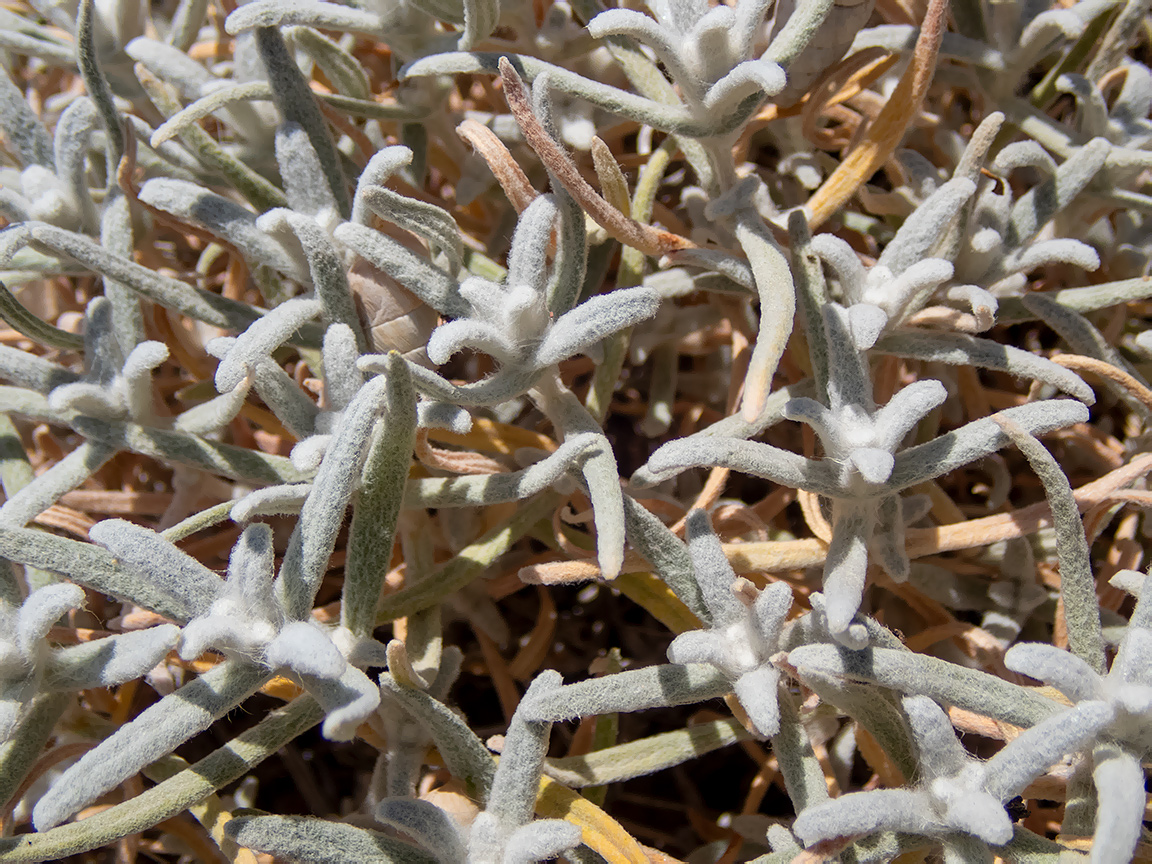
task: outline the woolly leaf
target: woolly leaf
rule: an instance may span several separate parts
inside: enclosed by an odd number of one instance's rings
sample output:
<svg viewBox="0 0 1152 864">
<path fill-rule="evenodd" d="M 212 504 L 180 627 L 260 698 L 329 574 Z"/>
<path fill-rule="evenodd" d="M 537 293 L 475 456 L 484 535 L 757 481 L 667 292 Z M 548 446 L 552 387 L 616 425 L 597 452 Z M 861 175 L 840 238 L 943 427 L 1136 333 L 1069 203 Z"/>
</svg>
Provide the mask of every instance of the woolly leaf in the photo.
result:
<svg viewBox="0 0 1152 864">
<path fill-rule="evenodd" d="M 182 221 L 196 225 L 240 249 L 248 259 L 271 267 L 305 283 L 310 281 L 308 272 L 284 248 L 258 229 L 255 214 L 229 200 L 193 183 L 174 179 L 158 178 L 147 181 L 141 188 L 139 196 L 141 201 L 175 216 Z"/>
<path fill-rule="evenodd" d="M 302 671 L 301 678 L 307 690 L 325 710 L 326 715 L 321 731 L 325 738 L 335 741 L 349 741 L 353 739 L 359 726 L 373 715 L 380 703 L 380 689 L 359 669 L 348 664 L 339 677 L 319 677 Z"/>
<path fill-rule="evenodd" d="M 390 798 L 380 802 L 373 813 L 377 820 L 406 834 L 416 840 L 424 849 L 431 850 L 440 864 L 462 864 L 467 861 L 465 842 L 457 825 L 446 812 L 428 801 L 418 799 Z"/>
<path fill-rule="evenodd" d="M 703 701 L 729 692 L 730 686 L 725 678 L 712 667 L 706 664 L 676 665 L 672 664 L 628 671 L 564 686 L 532 708 L 526 719 L 540 721 L 560 721 L 595 715 L 643 710 L 654 707 L 666 707 Z"/>
<path fill-rule="evenodd" d="M 52 140 L 47 131 L 33 112 L 8 74 L 4 73 L 0 77 L 0 118 L 6 142 L 15 152 L 23 166 L 38 165 L 52 169 L 55 165 Z"/>
<path fill-rule="evenodd" d="M 212 668 L 196 679 L 143 711 L 67 769 L 38 801 L 33 812 L 33 821 L 38 831 L 44 831 L 59 824 L 103 794 L 202 731 L 254 692 L 271 678 L 271 673 L 259 667 L 229 661 Z"/>
<path fill-rule="evenodd" d="M 349 538 L 340 623 L 357 635 L 369 637 L 376 624 L 376 609 L 386 569 L 380 564 L 390 560 L 401 502 L 404 495 L 417 423 L 415 393 L 405 362 L 395 352 L 389 356 L 384 418 L 377 424 L 364 468 L 361 491 L 354 508 Z"/>
<path fill-rule="evenodd" d="M 957 365 L 969 365 L 1006 372 L 1014 376 L 1031 378 L 1054 386 L 1089 405 L 1095 404 L 1095 395 L 1090 387 L 1075 373 L 1037 354 L 989 340 L 958 333 L 936 332 L 918 332 L 910 327 L 883 337 L 874 346 L 878 352 L 890 355 Z"/>
<path fill-rule="evenodd" d="M 470 795 L 486 800 L 495 772 L 493 761 L 486 748 L 460 717 L 427 693 L 400 685 L 390 674 L 380 676 L 380 689 L 390 697 L 396 699 L 409 712 L 420 721 L 431 736 L 450 771 L 465 784 Z"/>
<path fill-rule="evenodd" d="M 797 668 L 802 676 L 809 670 L 822 674 L 840 676 L 852 680 L 877 684 L 906 693 L 921 695 L 1012 724 L 1025 727 L 1032 726 L 1060 711 L 1061 705 L 1032 691 L 988 674 L 908 651 L 883 648 L 869 648 L 862 651 L 852 651 L 831 645 L 807 645 L 790 650 L 788 663 Z"/>
<path fill-rule="evenodd" d="M 1025 456 L 1041 480 L 1052 511 L 1061 573 L 1060 588 L 1068 630 L 1069 647 L 1098 673 L 1106 667 L 1095 578 L 1092 572 L 1089 549 L 1082 521 L 1067 477 L 1049 452 L 1031 435 L 1012 422 L 1004 420 L 1002 426 Z"/>
<path fill-rule="evenodd" d="M 289 618 L 301 619 L 307 614 L 325 571 L 349 502 L 371 444 L 371 432 L 384 405 L 387 385 L 387 378 L 375 378 L 362 387 L 345 414 L 334 439 L 327 449 L 286 551 L 275 590 Z"/>
<path fill-rule="evenodd" d="M 228 820 L 224 829 L 229 839 L 238 846 L 273 855 L 282 860 L 302 864 L 343 864 L 349 860 L 368 864 L 435 864 L 437 859 L 423 853 L 412 846 L 380 832 L 311 817 L 289 816 L 245 816 Z"/>
<path fill-rule="evenodd" d="M 45 671 L 45 689 L 49 692 L 66 691 L 113 686 L 135 679 L 145 674 L 161 661 L 178 640 L 179 629 L 172 625 L 162 625 L 154 628 L 111 636 L 78 645 L 58 649 L 50 654 L 48 667 Z"/>
</svg>

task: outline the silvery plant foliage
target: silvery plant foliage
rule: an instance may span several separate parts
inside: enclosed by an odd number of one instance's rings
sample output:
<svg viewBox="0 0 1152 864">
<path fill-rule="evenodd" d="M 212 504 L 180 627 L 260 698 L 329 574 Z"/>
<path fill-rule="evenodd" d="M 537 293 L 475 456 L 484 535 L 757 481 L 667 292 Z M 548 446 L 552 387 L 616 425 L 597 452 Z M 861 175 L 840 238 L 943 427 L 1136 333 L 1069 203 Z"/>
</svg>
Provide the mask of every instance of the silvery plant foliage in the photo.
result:
<svg viewBox="0 0 1152 864">
<path fill-rule="evenodd" d="M 1149 857 L 1145 766 L 1152 758 L 1152 575 L 1147 577 L 1150 361 L 1152 98 L 1146 3 L 1106 0 L 1053 4 L 964 0 L 877 4 L 867 0 L 541 0 L 253 0 L 247 3 L 19 0 L 0 8 L 0 654 L 0 862 L 55 860 L 109 848 L 174 860 L 492 864 L 676 861 L 1116 862 Z M 255 769 L 280 757 L 304 787 L 302 750 L 358 763 L 355 784 L 302 797 L 314 813 L 270 812 Z M 721 818 L 693 774 L 734 743 L 756 758 L 757 781 Z M 615 808 L 620 784 L 675 770 L 661 801 L 696 820 L 654 830 Z M 583 657 L 573 621 L 587 614 L 608 644 Z M 540 597 L 534 626 L 508 595 Z"/>
</svg>

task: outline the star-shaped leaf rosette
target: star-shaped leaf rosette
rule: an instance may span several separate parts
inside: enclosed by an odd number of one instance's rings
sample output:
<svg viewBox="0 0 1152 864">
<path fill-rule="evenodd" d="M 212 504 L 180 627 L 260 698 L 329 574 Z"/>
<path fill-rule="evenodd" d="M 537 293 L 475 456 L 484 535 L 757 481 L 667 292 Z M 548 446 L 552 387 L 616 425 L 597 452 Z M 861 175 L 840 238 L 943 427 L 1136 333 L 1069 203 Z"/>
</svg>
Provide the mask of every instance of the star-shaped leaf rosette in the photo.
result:
<svg viewBox="0 0 1152 864">
<path fill-rule="evenodd" d="M 1077 706 L 1074 710 L 1060 713 L 1059 718 L 1068 725 L 1077 721 L 1074 711 L 1087 704 L 1102 703 L 1107 709 L 1106 717 L 1096 728 L 1092 751 L 1092 777 L 1098 798 L 1091 862 L 1130 860 L 1140 836 L 1144 812 L 1144 764 L 1152 751 L 1152 578 L 1124 570 L 1111 580 L 1136 593 L 1139 598 L 1108 673 L 1094 669 L 1085 659 L 1051 645 L 1036 643 L 1017 643 L 1004 657 L 1007 668 L 1054 686 Z"/>
<path fill-rule="evenodd" d="M 905 581 L 910 569 L 904 542 L 906 515 L 899 493 L 998 450 L 1011 440 L 990 417 L 979 420 L 924 444 L 900 451 L 904 437 L 947 396 L 943 385 L 933 380 L 920 380 L 897 393 L 882 409 L 874 404 L 865 356 L 886 322 L 886 315 L 866 303 L 846 309 L 836 304 L 826 304 L 823 315 L 829 353 L 828 405 L 806 398 L 791 399 L 785 406 L 785 417 L 810 424 L 820 438 L 826 455 L 821 459 L 808 459 L 768 444 L 731 438 L 697 436 L 667 443 L 653 454 L 646 467 L 651 476 L 663 480 L 689 467 L 725 467 L 827 497 L 832 501 L 832 535 L 825 560 L 823 580 L 829 630 L 841 644 L 862 648 L 867 638 L 863 626 L 851 622 L 862 600 L 870 554 L 894 580 Z M 1008 409 L 1002 413 L 1036 435 L 1088 419 L 1086 407 L 1072 400 L 1050 400 Z"/>
<path fill-rule="evenodd" d="M 187 599 L 192 611 L 180 639 L 180 657 L 192 661 L 211 648 L 224 654 L 226 659 L 139 714 L 69 768 L 37 803 L 32 819 L 41 831 L 60 823 L 95 799 L 204 729 L 261 687 L 277 673 L 290 675 L 323 707 L 326 716 L 321 732 L 332 740 L 348 740 L 379 704 L 379 688 L 358 668 L 350 663 L 336 643 L 348 644 L 364 655 L 361 642 L 324 629 L 293 609 L 291 589 L 283 590 L 284 565 L 279 579 L 273 579 L 272 533 L 267 524 L 248 525 L 233 550 L 224 580 L 153 531 L 121 520 L 107 520 L 91 528 L 90 537 L 113 553 L 122 567 Z M 383 665 L 384 646 L 380 646 L 378 665 Z"/>
<path fill-rule="evenodd" d="M 293 462 L 302 473 L 315 471 L 344 418 L 346 410 L 364 384 L 365 376 L 354 367 L 357 354 L 356 334 L 343 323 L 332 323 L 325 331 L 322 356 L 324 367 L 322 399 L 319 407 L 272 359 L 271 354 L 304 324 L 321 313 L 322 304 L 315 299 L 296 298 L 282 303 L 236 337 L 221 337 L 209 343 L 209 351 L 221 359 L 215 374 L 216 387 L 222 392 L 228 392 L 247 377 L 252 377 L 257 391 L 273 409 L 278 419 L 299 439 L 291 454 Z"/>
<path fill-rule="evenodd" d="M 462 281 L 459 292 L 471 311 L 436 328 L 428 342 L 427 355 L 436 364 L 444 363 L 459 350 L 470 349 L 488 354 L 499 363 L 498 371 L 479 381 L 458 385 L 416 364 L 409 364 L 414 386 L 436 401 L 459 406 L 492 406 L 527 393 L 566 439 L 587 433 L 596 436 L 595 455 L 586 455 L 579 467 L 589 487 L 598 534 L 598 557 L 607 579 L 617 576 L 624 556 L 624 505 L 613 451 L 599 425 L 560 382 L 556 364 L 579 353 L 595 353 L 604 338 L 654 316 L 661 300 L 657 290 L 643 287 L 621 289 L 593 297 L 569 310 L 559 308 L 557 285 L 573 282 L 573 271 L 584 269 L 559 252 L 551 269 L 547 259 L 549 243 L 559 212 L 551 195 L 539 195 L 522 213 L 512 242 L 507 279 L 501 285 L 475 276 Z M 370 355 L 359 358 L 359 368 L 371 372 L 382 371 L 386 357 Z"/>
<path fill-rule="evenodd" d="M 920 774 L 916 788 L 886 789 L 851 793 L 803 810 L 792 829 L 807 847 L 823 841 L 857 839 L 883 830 L 934 838 L 945 847 L 946 860 L 992 862 L 994 853 L 988 847 L 1002 847 L 1012 842 L 1015 830 L 1003 803 L 1020 793 L 1029 783 L 1091 736 L 1108 709 L 1102 702 L 1085 703 L 1077 708 L 1076 723 L 1062 714 L 1050 718 L 1021 733 L 985 763 L 969 756 L 957 738 L 946 713 L 934 702 L 925 696 L 910 696 L 901 701 L 917 748 Z"/>
<path fill-rule="evenodd" d="M 1004 147 L 985 169 L 989 153 L 1005 115 L 995 111 L 975 130 L 949 180 L 926 172 L 912 188 L 903 185 L 901 192 L 917 204 L 873 266 L 865 268 L 848 243 L 828 233 L 813 237 L 812 248 L 835 273 L 846 303 L 868 303 L 882 308 L 890 319 L 889 327 L 902 323 L 948 325 L 972 333 L 986 330 L 994 324 L 999 298 L 1019 294 L 1029 272 L 1048 265 L 1069 264 L 1091 271 L 1099 267 L 1099 255 L 1084 242 L 1055 236 L 1045 227 L 1081 193 L 1107 160 L 1111 148 L 1104 139 L 1092 140 L 1059 167 L 1036 142 L 1018 142 Z M 1021 167 L 1041 171 L 1044 180 L 1022 195 L 1015 196 L 1005 178 Z M 970 311 L 965 314 L 944 314 L 955 305 Z M 968 363 L 987 365 L 969 351 Z"/>
<path fill-rule="evenodd" d="M 51 390 L 48 396 L 48 407 L 64 422 L 87 417 L 106 422 L 131 421 L 147 425 L 162 426 L 170 422 L 173 429 L 184 432 L 205 433 L 216 430 L 234 417 L 243 403 L 252 382 L 242 375 L 221 395 L 184 412 L 171 421 L 157 417 L 153 409 L 152 373 L 170 357 L 168 347 L 163 343 L 151 340 L 141 341 L 125 353 L 116 334 L 113 305 L 106 297 L 97 297 L 90 302 L 86 311 L 84 341 L 85 372 L 80 379 L 61 384 Z"/>
<path fill-rule="evenodd" d="M 771 662 L 772 655 L 776 653 L 785 618 L 792 603 L 791 589 L 786 583 L 776 582 L 759 591 L 747 580 L 737 578 L 704 511 L 694 510 L 689 513 L 686 524 L 686 534 L 695 577 L 711 619 L 710 628 L 682 633 L 673 640 L 668 649 L 668 659 L 675 664 L 707 663 L 719 670 L 730 682 L 736 695 L 756 730 L 762 735 L 773 736 L 779 732 L 780 720 L 777 692 L 780 672 Z"/>
<path fill-rule="evenodd" d="M 416 387 L 434 398 L 459 405 L 494 405 L 526 392 L 559 362 L 577 354 L 591 352 L 603 338 L 654 316 L 661 300 L 658 291 L 644 287 L 622 289 L 593 297 L 569 310 L 553 310 L 549 294 L 555 276 L 547 262 L 548 245 L 559 212 L 551 195 L 539 195 L 521 214 L 510 250 L 508 276 L 502 285 L 473 275 L 462 282 L 458 291 L 468 304 L 468 311 L 435 329 L 428 343 L 427 354 L 432 363 L 444 364 L 457 352 L 468 349 L 488 354 L 500 365 L 498 371 L 478 382 L 457 386 L 431 371 L 413 365 L 412 372 Z M 360 369 L 378 372 L 383 357 L 370 355 L 360 359 Z"/>
<path fill-rule="evenodd" d="M 975 191 L 975 185 L 964 177 L 946 183 L 910 215 L 873 265 L 866 269 L 853 249 L 843 240 L 831 234 L 820 234 L 812 239 L 812 249 L 834 272 L 840 284 L 841 293 L 848 305 L 869 304 L 884 311 L 889 325 L 896 324 L 925 302 L 928 296 L 952 277 L 954 270 L 951 261 L 929 256 L 942 231 L 958 209 Z"/>
<path fill-rule="evenodd" d="M 720 117 L 730 112 L 745 98 L 772 96 L 785 88 L 785 74 L 777 63 L 762 58 L 750 59 L 755 38 L 769 4 L 766 0 L 743 2 L 734 7 L 712 6 L 703 0 L 652 0 L 648 5 L 656 19 L 633 10 L 613 9 L 601 12 L 588 23 L 588 31 L 597 39 L 613 36 L 629 36 L 650 47 L 680 87 L 682 96 L 693 111 L 701 117 Z"/>
<path fill-rule="evenodd" d="M 246 527 L 230 558 L 227 575 L 209 609 L 188 622 L 182 633 L 179 655 L 188 662 L 212 649 L 275 669 L 288 670 L 304 678 L 338 679 L 348 666 L 326 631 L 311 620 L 291 620 L 274 592 L 274 566 L 271 531 L 266 524 L 256 523 Z"/>
</svg>

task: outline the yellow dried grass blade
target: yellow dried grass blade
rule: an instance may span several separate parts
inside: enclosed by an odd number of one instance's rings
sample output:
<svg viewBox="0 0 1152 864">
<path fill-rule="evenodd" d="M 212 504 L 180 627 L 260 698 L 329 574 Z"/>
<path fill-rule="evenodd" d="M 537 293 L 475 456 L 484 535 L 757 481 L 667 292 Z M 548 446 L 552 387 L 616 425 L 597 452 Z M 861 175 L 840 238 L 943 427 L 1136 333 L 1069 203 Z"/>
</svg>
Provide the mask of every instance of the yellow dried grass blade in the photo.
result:
<svg viewBox="0 0 1152 864">
<path fill-rule="evenodd" d="M 598 853 L 610 864 L 649 864 L 649 859 L 640 846 L 625 829 L 592 802 L 572 790 L 547 777 L 540 780 L 540 790 L 536 803 L 536 813 L 544 817 L 564 819 L 582 830 L 582 842 Z"/>
<path fill-rule="evenodd" d="M 558 445 L 551 438 L 531 430 L 513 426 L 484 418 L 473 418 L 472 430 L 462 435 L 441 429 L 428 429 L 428 439 L 441 443 L 456 445 L 469 449 L 511 455 L 519 448 L 530 447 L 551 452 L 556 450 Z"/>
<path fill-rule="evenodd" d="M 919 111 L 934 71 L 945 24 L 945 16 L 948 6 L 947 0 L 931 0 L 913 52 L 912 60 L 891 96 L 861 141 L 810 198 L 805 206 L 810 226 L 813 230 L 835 213 L 894 153 L 910 123 Z"/>
</svg>

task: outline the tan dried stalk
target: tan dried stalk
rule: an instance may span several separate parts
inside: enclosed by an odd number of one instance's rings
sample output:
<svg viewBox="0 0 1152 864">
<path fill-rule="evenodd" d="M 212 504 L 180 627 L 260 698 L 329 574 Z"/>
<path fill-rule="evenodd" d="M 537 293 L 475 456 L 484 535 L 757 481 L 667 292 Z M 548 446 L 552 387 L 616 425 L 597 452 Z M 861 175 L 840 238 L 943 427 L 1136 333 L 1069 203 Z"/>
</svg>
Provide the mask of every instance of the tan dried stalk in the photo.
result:
<svg viewBox="0 0 1152 864">
<path fill-rule="evenodd" d="M 552 644 L 558 618 L 558 613 L 550 592 L 538 587 L 537 589 L 540 605 L 536 621 L 526 640 L 515 656 L 508 664 L 509 671 L 516 680 L 526 683 L 542 668 Z"/>
<path fill-rule="evenodd" d="M 472 146 L 476 153 L 484 159 L 510 202 L 518 214 L 523 212 L 535 197 L 539 194 L 502 141 L 487 127 L 474 119 L 467 119 L 456 127 L 457 135 Z"/>
<path fill-rule="evenodd" d="M 429 443 L 427 430 L 419 430 L 416 436 L 414 450 L 417 460 L 428 467 L 447 470 L 457 474 L 474 475 L 484 475 L 504 473 L 508 470 L 503 464 L 479 453 L 454 451 L 434 447 Z"/>
<path fill-rule="evenodd" d="M 820 507 L 819 498 L 816 494 L 803 490 L 798 490 L 797 499 L 806 523 L 814 535 L 825 543 L 831 544 L 832 534 L 832 527 L 823 514 Z"/>
<path fill-rule="evenodd" d="M 816 143 L 819 122 L 833 108 L 840 105 L 855 96 L 892 68 L 899 57 L 878 48 L 867 48 L 853 54 L 823 73 L 801 103 L 802 133 L 807 140 Z"/>
<path fill-rule="evenodd" d="M 1122 386 L 1144 405 L 1152 411 L 1152 391 L 1127 372 L 1113 365 L 1092 357 L 1072 354 L 1059 354 L 1052 358 L 1053 362 L 1078 373 L 1088 372 Z"/>
<path fill-rule="evenodd" d="M 54 528 L 66 531 L 84 540 L 88 540 L 88 532 L 91 527 L 96 524 L 96 520 L 83 513 L 61 505 L 57 504 L 50 506 L 33 519 L 34 523 L 45 527 Z"/>
</svg>

